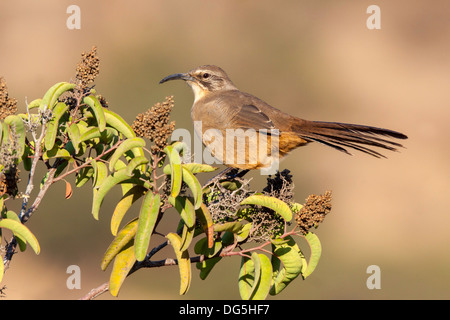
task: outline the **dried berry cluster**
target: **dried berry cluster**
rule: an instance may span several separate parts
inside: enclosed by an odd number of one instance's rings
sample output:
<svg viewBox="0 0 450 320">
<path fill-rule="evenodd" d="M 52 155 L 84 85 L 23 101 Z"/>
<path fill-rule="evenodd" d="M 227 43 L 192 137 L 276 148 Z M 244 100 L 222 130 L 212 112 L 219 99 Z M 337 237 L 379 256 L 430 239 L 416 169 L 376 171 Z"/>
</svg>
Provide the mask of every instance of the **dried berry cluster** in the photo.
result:
<svg viewBox="0 0 450 320">
<path fill-rule="evenodd" d="M 17 111 L 17 100 L 14 98 L 10 98 L 8 94 L 6 83 L 4 79 L 5 78 L 0 78 L 0 120 L 4 119 L 8 116 L 16 113 Z"/>
<path fill-rule="evenodd" d="M 15 132 L 15 130 L 13 126 L 10 134 L 11 136 L 9 140 L 0 146 L 0 163 L 4 166 L 0 173 L 0 196 L 6 193 L 12 196 L 16 196 L 18 192 L 17 184 L 20 182 L 19 176 L 20 172 L 17 168 L 18 158 L 18 154 L 21 154 L 20 147 L 18 143 L 18 138 Z"/>
<path fill-rule="evenodd" d="M 307 233 L 309 229 L 313 228 L 317 228 L 318 224 L 322 222 L 325 217 L 331 210 L 331 205 L 332 195 L 331 191 L 326 191 L 324 195 L 310 195 L 306 200 L 306 202 L 300 211 L 296 214 L 295 218 L 300 229 L 303 234 Z"/>
<path fill-rule="evenodd" d="M 175 121 L 169 122 L 170 114 L 174 105 L 173 96 L 168 96 L 163 103 L 158 103 L 153 106 L 144 113 L 138 114 L 138 115 L 133 123 L 132 128 L 137 136 L 150 139 L 154 144 L 150 149 L 154 153 L 162 151 L 167 145 L 170 137 L 175 128 Z"/>
<path fill-rule="evenodd" d="M 97 55 L 97 48 L 94 46 L 90 52 L 83 52 L 81 61 L 78 64 L 76 70 L 77 87 L 84 92 L 87 86 L 94 82 L 95 78 L 99 73 L 99 59 Z"/>
<path fill-rule="evenodd" d="M 279 199 L 289 204 L 292 202 L 294 195 L 293 191 L 294 187 L 292 176 L 287 168 L 281 172 L 277 172 L 273 178 L 270 175 L 267 179 L 267 186 L 262 190 L 265 194 Z"/>
</svg>

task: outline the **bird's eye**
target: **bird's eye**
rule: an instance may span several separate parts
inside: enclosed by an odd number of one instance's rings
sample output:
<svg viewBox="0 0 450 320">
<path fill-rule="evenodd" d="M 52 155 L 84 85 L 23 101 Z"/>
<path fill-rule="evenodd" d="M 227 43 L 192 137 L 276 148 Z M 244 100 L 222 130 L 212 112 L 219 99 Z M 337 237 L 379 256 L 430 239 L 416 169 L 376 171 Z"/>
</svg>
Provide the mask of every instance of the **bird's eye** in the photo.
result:
<svg viewBox="0 0 450 320">
<path fill-rule="evenodd" d="M 210 74 L 208 73 L 203 73 L 202 75 L 203 79 L 208 79 L 210 76 Z"/>
</svg>

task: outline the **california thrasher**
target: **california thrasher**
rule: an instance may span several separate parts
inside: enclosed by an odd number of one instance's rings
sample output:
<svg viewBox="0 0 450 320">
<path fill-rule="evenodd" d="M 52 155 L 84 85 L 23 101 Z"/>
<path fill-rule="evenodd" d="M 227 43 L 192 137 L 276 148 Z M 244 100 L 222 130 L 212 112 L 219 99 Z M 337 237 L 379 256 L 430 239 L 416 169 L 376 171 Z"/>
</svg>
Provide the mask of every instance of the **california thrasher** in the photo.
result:
<svg viewBox="0 0 450 320">
<path fill-rule="evenodd" d="M 384 157 L 382 154 L 368 147 L 377 147 L 393 151 L 402 145 L 387 138 L 407 139 L 407 136 L 399 132 L 371 126 L 342 123 L 304 120 L 281 111 L 252 95 L 239 91 L 222 69 L 212 65 L 205 65 L 196 68 L 186 73 L 179 73 L 170 75 L 161 80 L 160 83 L 181 78 L 192 88 L 194 95 L 194 101 L 191 113 L 192 120 L 201 126 L 195 126 L 197 134 L 201 136 L 203 142 L 215 157 L 220 159 L 226 166 L 242 169 L 257 169 L 266 167 L 271 165 L 275 156 L 284 157 L 293 149 L 315 141 L 349 154 L 346 148 L 351 148 L 368 154 L 375 157 Z M 236 147 L 235 138 L 245 138 L 245 147 L 240 149 Z M 265 137 L 267 144 L 262 147 L 266 152 L 261 152 L 261 137 Z M 230 138 L 226 135 L 231 129 L 238 133 Z M 223 149 L 216 145 L 212 146 L 212 142 L 222 143 Z M 249 131 L 263 134 L 254 135 L 248 134 Z M 230 154 L 227 148 L 230 144 L 232 149 Z M 240 157 L 246 161 L 236 161 Z"/>
</svg>

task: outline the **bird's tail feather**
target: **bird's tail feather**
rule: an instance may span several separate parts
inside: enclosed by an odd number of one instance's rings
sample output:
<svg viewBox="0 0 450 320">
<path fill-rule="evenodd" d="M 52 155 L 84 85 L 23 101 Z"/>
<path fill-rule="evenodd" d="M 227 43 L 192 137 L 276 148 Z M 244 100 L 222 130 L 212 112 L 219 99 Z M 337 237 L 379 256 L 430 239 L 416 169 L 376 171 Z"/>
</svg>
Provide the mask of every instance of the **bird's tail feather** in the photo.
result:
<svg viewBox="0 0 450 320">
<path fill-rule="evenodd" d="M 295 130 L 298 135 L 303 138 L 310 141 L 315 141 L 331 147 L 340 151 L 350 154 L 347 148 L 354 149 L 368 154 L 378 158 L 386 156 L 368 147 L 376 147 L 392 151 L 396 151 L 398 147 L 404 147 L 399 143 L 389 140 L 389 138 L 402 139 L 407 139 L 407 136 L 399 132 L 381 128 L 368 126 L 334 122 L 308 121 L 306 124 L 304 123 Z"/>
</svg>

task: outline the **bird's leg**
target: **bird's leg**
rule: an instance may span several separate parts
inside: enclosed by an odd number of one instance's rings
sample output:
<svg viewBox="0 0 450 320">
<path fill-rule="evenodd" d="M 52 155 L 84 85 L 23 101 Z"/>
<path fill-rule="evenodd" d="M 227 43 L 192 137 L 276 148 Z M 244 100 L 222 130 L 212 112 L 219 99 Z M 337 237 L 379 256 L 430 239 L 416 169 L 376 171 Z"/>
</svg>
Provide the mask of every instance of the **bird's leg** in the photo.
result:
<svg viewBox="0 0 450 320">
<path fill-rule="evenodd" d="M 244 176 L 250 170 L 241 170 L 237 168 L 227 167 L 226 169 L 219 173 L 208 181 L 206 183 L 203 187 L 205 188 L 206 187 L 213 184 L 221 179 L 225 177 L 229 180 L 236 178 L 240 178 Z"/>
</svg>

